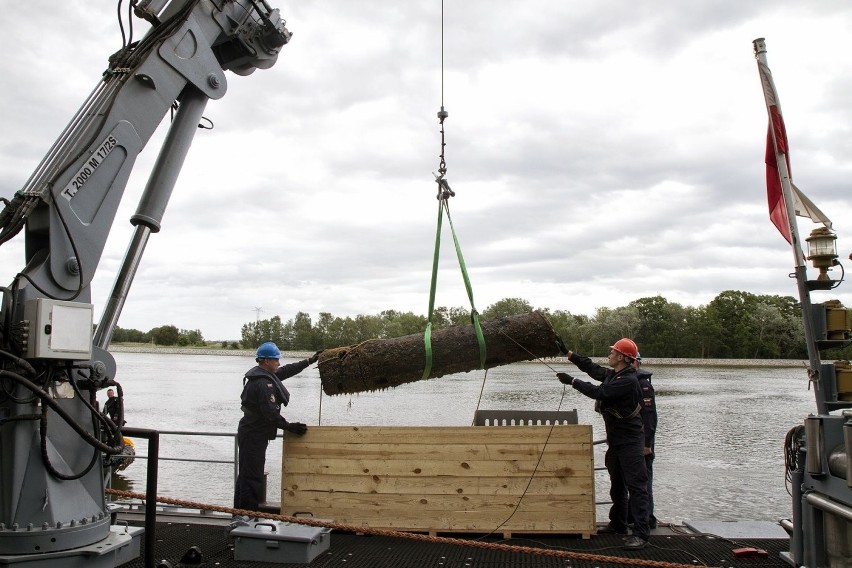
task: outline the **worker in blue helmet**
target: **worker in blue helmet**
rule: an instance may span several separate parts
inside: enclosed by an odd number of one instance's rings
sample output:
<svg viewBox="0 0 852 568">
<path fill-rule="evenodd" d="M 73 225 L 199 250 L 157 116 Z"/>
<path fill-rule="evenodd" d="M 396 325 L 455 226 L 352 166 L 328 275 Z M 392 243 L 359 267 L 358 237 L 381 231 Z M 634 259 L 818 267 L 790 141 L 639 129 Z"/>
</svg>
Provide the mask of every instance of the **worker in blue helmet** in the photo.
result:
<svg viewBox="0 0 852 568">
<path fill-rule="evenodd" d="M 281 406 L 288 406 L 290 395 L 282 381 L 297 374 L 318 360 L 319 352 L 307 359 L 284 365 L 280 364 L 281 352 L 274 342 L 266 342 L 259 346 L 256 353 L 256 365 L 245 374 L 241 402 L 243 416 L 239 422 L 237 437 L 239 452 L 239 468 L 234 497 L 234 508 L 257 511 L 264 482 L 265 454 L 269 440 L 274 440 L 278 429 L 302 436 L 307 430 L 307 425 L 297 422 L 289 422 L 280 414 Z"/>
</svg>

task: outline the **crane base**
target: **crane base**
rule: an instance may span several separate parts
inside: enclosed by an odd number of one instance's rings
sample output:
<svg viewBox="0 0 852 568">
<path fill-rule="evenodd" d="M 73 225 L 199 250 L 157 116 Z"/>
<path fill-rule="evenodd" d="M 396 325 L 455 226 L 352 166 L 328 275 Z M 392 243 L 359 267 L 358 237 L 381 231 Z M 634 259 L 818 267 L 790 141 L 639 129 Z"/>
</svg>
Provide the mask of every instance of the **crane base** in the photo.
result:
<svg viewBox="0 0 852 568">
<path fill-rule="evenodd" d="M 117 526 L 110 526 L 109 535 L 104 539 L 91 545 L 64 551 L 36 554 L 0 555 L 0 566 L 13 566 L 17 568 L 114 568 L 139 557 L 141 539 L 144 529 L 139 527 Z"/>
</svg>

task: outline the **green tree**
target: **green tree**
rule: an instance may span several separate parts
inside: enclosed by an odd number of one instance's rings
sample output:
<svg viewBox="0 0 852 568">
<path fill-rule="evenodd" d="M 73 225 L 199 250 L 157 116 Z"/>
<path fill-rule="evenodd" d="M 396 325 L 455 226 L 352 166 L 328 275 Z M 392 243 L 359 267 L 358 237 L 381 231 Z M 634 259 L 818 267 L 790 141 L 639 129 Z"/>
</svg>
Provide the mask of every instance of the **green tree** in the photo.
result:
<svg viewBox="0 0 852 568">
<path fill-rule="evenodd" d="M 629 305 L 616 308 L 612 311 L 615 333 L 612 339 L 613 343 L 622 337 L 635 338 L 639 329 L 641 322 L 641 317 L 638 309 Z"/>
<path fill-rule="evenodd" d="M 316 350 L 311 318 L 309 314 L 299 311 L 292 322 L 292 336 L 291 349 L 298 350 Z"/>
<path fill-rule="evenodd" d="M 280 317 L 276 315 L 269 319 L 265 320 L 258 320 L 243 325 L 241 329 L 241 343 L 248 348 L 253 349 L 257 348 L 263 343 L 269 341 L 275 342 L 281 349 L 288 349 L 285 345 L 285 330 Z"/>
<path fill-rule="evenodd" d="M 713 355 L 720 358 L 750 358 L 756 349 L 758 342 L 753 317 L 758 301 L 757 296 L 747 292 L 728 290 L 719 294 L 707 305 L 707 318 L 710 325 L 708 331 L 710 335 L 711 345 L 715 347 Z"/>
<path fill-rule="evenodd" d="M 381 320 L 377 316 L 357 315 L 353 321 L 352 330 L 353 336 L 350 343 L 360 343 L 369 339 L 380 338 L 382 326 Z"/>
<path fill-rule="evenodd" d="M 116 326 L 114 330 L 111 342 L 116 343 L 147 343 L 151 341 L 150 333 L 143 332 L 136 329 L 126 329 Z"/>
<path fill-rule="evenodd" d="M 658 356 L 671 357 L 688 357 L 693 358 L 700 357 L 700 339 L 695 328 L 695 323 L 702 308 L 684 307 L 677 303 L 668 303 L 665 309 L 667 313 L 668 326 L 667 330 L 668 336 L 662 341 L 664 351 Z M 689 353 L 689 355 L 677 355 L 680 353 Z M 650 351 L 651 356 L 656 355 Z"/>
<path fill-rule="evenodd" d="M 754 351 L 751 358 L 765 357 L 770 358 L 780 358 L 783 346 L 780 340 L 786 328 L 786 321 L 778 306 L 760 301 L 749 315 L 749 326 L 756 335 L 753 339 Z"/>
<path fill-rule="evenodd" d="M 454 307 L 438 306 L 433 311 L 433 320 L 432 318 L 433 329 L 441 329 L 453 326 L 471 324 L 470 311 L 462 307 Z"/>
<path fill-rule="evenodd" d="M 616 330 L 618 324 L 615 321 L 612 309 L 603 307 L 597 309 L 594 316 L 590 320 L 583 328 L 583 338 L 590 347 L 588 354 L 592 357 L 602 355 L 607 352 L 609 345 L 612 345 L 612 338 L 619 333 Z"/>
<path fill-rule="evenodd" d="M 639 315 L 639 322 L 634 339 L 640 347 L 640 352 L 646 357 L 650 356 L 661 357 L 676 357 L 676 354 L 688 349 L 689 312 L 679 304 L 669 302 L 659 294 L 658 296 L 641 298 L 630 303 L 629 307 L 635 308 Z"/>
<path fill-rule="evenodd" d="M 776 357 L 807 358 L 798 302 L 791 296 L 760 296 L 746 292 L 728 290 L 721 293 L 706 306 L 690 307 L 668 301 L 660 295 L 635 300 L 624 306 L 598 308 L 592 316 L 545 308 L 540 310 L 551 322 L 555 331 L 571 350 L 591 356 L 604 356 L 613 342 L 622 337 L 635 338 L 644 357 L 731 358 Z M 284 324 L 279 316 L 246 324 L 242 328 L 243 348 L 256 347 L 265 341 L 274 341 L 282 349 L 312 350 L 356 344 L 371 339 L 396 337 L 424 332 L 426 324 L 426 316 L 389 309 L 377 314 L 340 318 L 328 312 L 320 313 L 314 326 L 308 313 L 301 312 Z M 532 312 L 533 308 L 528 301 L 518 298 L 505 298 L 487 308 L 481 316 L 484 320 Z M 433 314 L 433 329 L 470 323 L 470 313 L 462 307 L 437 307 Z M 852 358 L 852 347 L 834 350 L 836 358 Z"/>
<path fill-rule="evenodd" d="M 149 331 L 153 341 L 155 344 L 165 346 L 172 346 L 177 344 L 180 333 L 177 327 L 173 325 L 166 325 L 160 327 L 154 328 Z"/>
<path fill-rule="evenodd" d="M 243 325 L 241 329 L 241 343 L 250 348 L 257 348 L 263 341 L 261 340 L 262 334 L 258 320 L 255 322 L 250 322 Z"/>
<path fill-rule="evenodd" d="M 469 309 L 462 307 L 452 307 L 447 310 L 446 315 L 450 326 L 454 326 L 471 324 L 471 312 Z"/>
<path fill-rule="evenodd" d="M 326 348 L 344 346 L 354 343 L 354 322 L 351 317 L 342 318 L 336 317 L 329 323 L 324 345 L 320 348 Z"/>
<path fill-rule="evenodd" d="M 197 330 L 180 330 L 179 335 L 178 344 L 185 346 L 203 346 L 205 343 L 203 336 L 200 330 L 196 329 Z"/>
<path fill-rule="evenodd" d="M 504 317 L 528 313 L 534 311 L 532 305 L 526 300 L 519 298 L 504 298 L 486 308 L 482 315 L 482 320 L 492 320 Z"/>
<path fill-rule="evenodd" d="M 336 318 L 329 312 L 320 312 L 318 319 L 312 330 L 314 350 L 323 349 L 330 345 L 330 337 L 334 324 Z"/>
<path fill-rule="evenodd" d="M 588 323 L 589 318 L 586 316 L 575 316 L 566 311 L 558 310 L 551 314 L 547 314 L 556 334 L 562 339 L 568 349 L 580 353 L 589 353 L 590 351 L 584 343 L 582 339 L 582 326 Z"/>
<path fill-rule="evenodd" d="M 270 332 L 270 337 L 278 338 L 272 340 L 283 350 L 290 350 L 295 349 L 294 344 L 294 329 L 295 323 L 293 319 L 289 320 L 283 324 L 281 318 L 276 316 L 277 320 L 271 325 Z"/>
<path fill-rule="evenodd" d="M 757 297 L 764 314 L 770 314 L 768 319 L 755 316 L 755 324 L 760 325 L 760 340 L 763 357 L 782 358 L 808 358 L 804 335 L 804 328 L 801 316 L 801 307 L 798 301 L 791 296 L 781 296 L 761 295 Z"/>
<path fill-rule="evenodd" d="M 387 310 L 380 313 L 380 317 L 382 328 L 379 338 L 387 338 L 400 337 L 424 332 L 427 324 L 426 317 L 416 315 L 411 312 L 400 313 L 394 310 Z"/>
</svg>

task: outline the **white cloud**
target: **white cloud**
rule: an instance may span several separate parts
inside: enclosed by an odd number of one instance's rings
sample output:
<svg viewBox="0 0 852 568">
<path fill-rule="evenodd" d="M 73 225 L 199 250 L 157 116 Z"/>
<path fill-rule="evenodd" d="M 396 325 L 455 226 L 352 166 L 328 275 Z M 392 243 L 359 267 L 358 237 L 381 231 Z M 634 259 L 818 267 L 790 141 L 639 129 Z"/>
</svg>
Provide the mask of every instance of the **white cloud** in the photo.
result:
<svg viewBox="0 0 852 568">
<path fill-rule="evenodd" d="M 662 1 L 652 5 L 616 0 L 593 3 L 532 0 L 519 11 L 479 0 L 445 6 L 443 101 L 450 114 L 446 126 L 448 178 L 457 195 L 450 204 L 480 310 L 505 297 L 523 297 L 536 306 L 587 314 L 655 294 L 689 305 L 705 303 L 725 289 L 794 296 L 789 249 L 767 218 L 763 166 L 766 114 L 750 41 L 764 36 L 789 132 L 793 175 L 799 187 L 834 219 L 842 261 L 852 246 L 847 183 L 852 173 L 848 70 L 852 57 L 845 40 L 852 18 L 847 2 L 696 2 Z M 228 73 L 228 93 L 205 108 L 214 130 L 199 130 L 158 233 L 152 236 L 119 325 L 146 330 L 163 323 L 201 330 L 207 338 L 239 338 L 240 326 L 257 316 L 291 318 L 298 311 L 351 315 L 393 309 L 426 313 L 435 230 L 439 129 L 436 113 L 442 101 L 440 4 L 432 2 L 385 3 L 330 0 L 277 5 L 294 35 L 274 67 L 243 78 Z M 0 23 L 2 85 L 0 111 L 5 132 L 0 143 L 0 195 L 8 197 L 20 188 L 97 80 L 120 41 L 113 3 L 28 1 Z M 166 120 L 136 164 L 92 287 L 96 306 L 104 304 L 132 233 L 129 222 L 165 133 Z M 446 222 L 437 304 L 468 306 Z M 24 265 L 22 236 L 0 248 L 1 278 L 9 281 Z"/>
</svg>

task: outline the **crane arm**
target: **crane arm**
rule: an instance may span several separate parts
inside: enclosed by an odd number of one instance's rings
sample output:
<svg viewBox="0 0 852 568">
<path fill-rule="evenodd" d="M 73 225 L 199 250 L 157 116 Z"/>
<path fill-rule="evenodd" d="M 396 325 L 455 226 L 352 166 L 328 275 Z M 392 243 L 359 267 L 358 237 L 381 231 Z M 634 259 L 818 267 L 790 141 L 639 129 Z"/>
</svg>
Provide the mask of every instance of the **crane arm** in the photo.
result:
<svg viewBox="0 0 852 568">
<path fill-rule="evenodd" d="M 291 36 L 279 14 L 263 0 L 135 0 L 132 6 L 152 26 L 139 42 L 129 42 L 111 56 L 103 76 L 24 185 L 0 210 L 0 245 L 24 232 L 25 264 L 8 287 L 0 288 L 0 455 L 0 559 L 35 551 L 57 555 L 57 567 L 96 542 L 104 549 L 127 546 L 110 538 L 110 516 L 106 510 L 99 452 L 121 450 L 121 424 L 103 423 L 94 405 L 96 389 L 115 385 L 115 362 L 106 349 L 123 302 L 110 301 L 94 337 L 90 287 L 135 161 L 171 108 L 175 110 L 169 130 L 131 223 L 142 236 L 159 231 L 162 217 L 207 102 L 224 96 L 227 90 L 226 69 L 243 76 L 272 66 Z M 32 531 L 7 530 L 17 526 L 42 527 Z M 137 265 L 145 244 L 132 254 Z"/>
</svg>

